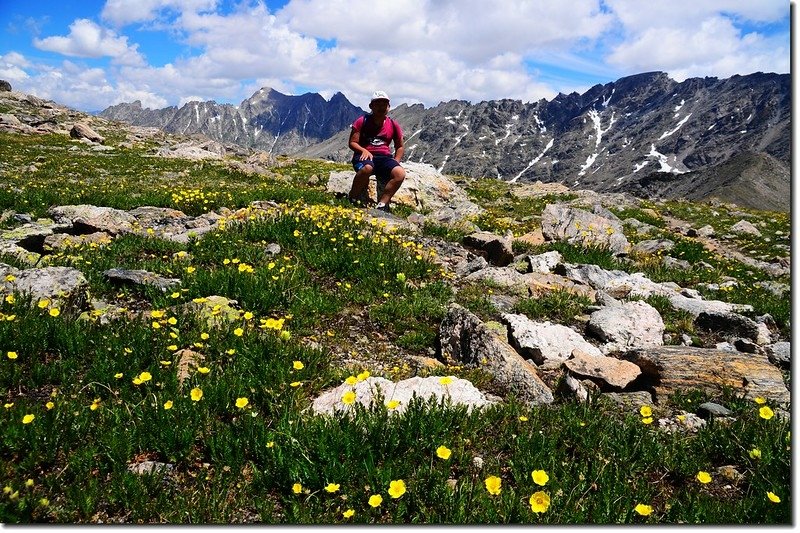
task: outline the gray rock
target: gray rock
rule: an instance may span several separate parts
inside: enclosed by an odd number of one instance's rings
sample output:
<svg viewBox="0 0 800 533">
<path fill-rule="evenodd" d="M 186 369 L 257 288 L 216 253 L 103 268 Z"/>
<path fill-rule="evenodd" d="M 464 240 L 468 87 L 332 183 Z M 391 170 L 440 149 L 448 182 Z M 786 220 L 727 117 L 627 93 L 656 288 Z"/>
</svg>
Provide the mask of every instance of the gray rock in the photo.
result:
<svg viewBox="0 0 800 533">
<path fill-rule="evenodd" d="M 526 257 L 528 264 L 528 272 L 549 273 L 553 270 L 553 268 L 562 261 L 562 255 L 557 251 L 552 251 L 533 256 L 528 256 Z"/>
<path fill-rule="evenodd" d="M 739 338 L 734 341 L 734 346 L 738 351 L 746 353 L 757 353 L 759 347 L 750 339 Z"/>
<path fill-rule="evenodd" d="M 112 282 L 124 284 L 143 285 L 147 285 L 155 287 L 164 292 L 180 284 L 182 280 L 174 278 L 164 278 L 154 273 L 143 270 L 134 270 L 115 268 L 103 272 L 104 277 Z"/>
<path fill-rule="evenodd" d="M 623 232 L 622 224 L 616 220 L 610 220 L 579 209 L 557 204 L 548 204 L 542 214 L 542 232 L 546 240 L 563 241 L 580 246 L 608 247 L 615 255 L 623 255 L 629 253 L 631 247 Z"/>
<path fill-rule="evenodd" d="M 710 331 L 735 337 L 742 337 L 754 341 L 759 337 L 759 329 L 756 322 L 744 316 L 734 313 L 704 312 L 699 313 L 694 322 L 695 326 L 700 329 Z"/>
<path fill-rule="evenodd" d="M 748 221 L 744 220 L 740 220 L 729 229 L 734 232 L 739 233 L 743 233 L 753 235 L 759 237 L 762 235 L 760 231 L 753 224 Z"/>
<path fill-rule="evenodd" d="M 30 296 L 34 303 L 42 299 L 48 299 L 55 302 L 61 301 L 67 298 L 76 296 L 88 286 L 88 282 L 79 270 L 68 267 L 45 267 L 20 270 L 15 274 L 16 278 L 11 284 L 10 289 Z"/>
<path fill-rule="evenodd" d="M 70 131 L 70 137 L 78 139 L 83 139 L 102 144 L 105 139 L 86 124 L 82 123 L 76 123 Z"/>
<path fill-rule="evenodd" d="M 688 270 L 692 268 L 692 264 L 687 261 L 677 259 L 670 256 L 663 256 L 662 263 L 665 267 L 670 268 L 682 270 Z"/>
<path fill-rule="evenodd" d="M 707 420 L 716 417 L 726 417 L 732 414 L 730 410 L 719 404 L 712 402 L 706 402 L 699 405 L 696 410 L 696 414 L 702 418 Z"/>
<path fill-rule="evenodd" d="M 790 342 L 781 341 L 773 344 L 766 347 L 769 360 L 774 364 L 782 368 L 789 369 L 791 366 L 791 353 Z"/>
<path fill-rule="evenodd" d="M 487 328 L 479 318 L 457 304 L 451 304 L 445 318 L 440 326 L 440 338 L 442 357 L 449 363 L 456 364 L 463 363 L 487 370 L 493 377 L 494 383 L 502 390 L 516 395 L 520 399 L 533 405 L 553 403 L 553 394 L 539 376 L 535 367 L 525 360 L 507 343 L 499 338 Z"/>
<path fill-rule="evenodd" d="M 577 349 L 593 356 L 603 356 L 602 352 L 596 347 L 588 342 L 579 334 L 566 326 L 558 324 L 553 324 L 548 321 L 542 322 L 531 321 L 526 315 L 506 313 L 501 315 L 502 321 L 508 325 L 510 329 L 509 335 L 513 346 L 526 358 L 533 360 L 537 365 L 541 365 L 548 361 L 564 362 L 572 356 L 573 350 Z"/>
<path fill-rule="evenodd" d="M 617 306 L 605 307 L 591 314 L 587 330 L 595 335 L 606 344 L 600 349 L 605 353 L 636 347 L 659 346 L 663 344 L 664 323 L 659 313 L 655 308 L 643 301 L 632 301 Z"/>
<path fill-rule="evenodd" d="M 668 251 L 675 247 L 675 242 L 668 239 L 652 239 L 639 242 L 632 247 L 633 251 L 641 253 L 653 254 L 662 251 Z"/>
<path fill-rule="evenodd" d="M 402 185 L 391 201 L 395 203 L 409 206 L 418 211 L 430 211 L 435 212 L 443 208 L 450 208 L 453 212 L 449 215 L 454 220 L 476 217 L 485 211 L 481 207 L 471 201 L 465 191 L 453 181 L 436 170 L 432 165 L 404 160 L 402 164 L 407 173 Z M 327 191 L 345 195 L 349 193 L 354 175 L 353 171 L 337 171 L 331 173 L 328 180 Z M 377 201 L 378 187 L 374 175 L 370 180 L 368 191 L 369 197 Z"/>
<path fill-rule="evenodd" d="M 488 232 L 477 232 L 464 237 L 462 243 L 465 247 L 477 250 L 480 255 L 484 255 L 489 263 L 494 266 L 500 267 L 504 267 L 510 264 L 514 258 L 511 240 Z"/>
<path fill-rule="evenodd" d="M 582 382 L 568 373 L 565 373 L 562 380 L 559 382 L 556 393 L 564 397 L 573 398 L 582 403 L 588 402 L 589 396 L 589 392 Z"/>
<path fill-rule="evenodd" d="M 98 207 L 90 205 L 67 205 L 63 206 L 52 207 L 47 211 L 56 223 L 71 225 L 82 233 L 105 232 L 111 235 L 115 235 L 133 232 L 136 218 L 128 212 L 108 207 Z"/>
<path fill-rule="evenodd" d="M 396 382 L 379 377 L 369 377 L 353 385 L 345 383 L 324 392 L 312 402 L 311 408 L 314 414 L 325 414 L 330 415 L 338 412 L 351 413 L 356 403 L 370 408 L 382 395 L 384 406 L 392 401 L 400 402 L 389 412 L 398 414 L 405 411 L 414 397 L 427 401 L 434 399 L 440 406 L 448 403 L 467 406 L 469 410 L 494 404 L 467 380 L 452 376 L 448 377 L 449 383 L 443 384 L 439 376 L 422 377 L 417 376 Z M 350 390 L 356 395 L 353 403 L 345 404 L 341 399 Z"/>
<path fill-rule="evenodd" d="M 713 236 L 715 232 L 714 228 L 710 225 L 706 225 L 697 230 L 697 234 L 699 237 L 703 237 L 705 238 Z"/>
<path fill-rule="evenodd" d="M 455 272 L 456 276 L 460 277 L 464 277 L 472 273 L 483 269 L 489 267 L 487 260 L 482 256 L 478 256 L 469 261 L 464 261 L 457 266 Z"/>
<path fill-rule="evenodd" d="M 165 473 L 172 471 L 174 468 L 173 464 L 147 460 L 140 463 L 132 464 L 128 464 L 128 471 L 138 475 Z"/>
</svg>

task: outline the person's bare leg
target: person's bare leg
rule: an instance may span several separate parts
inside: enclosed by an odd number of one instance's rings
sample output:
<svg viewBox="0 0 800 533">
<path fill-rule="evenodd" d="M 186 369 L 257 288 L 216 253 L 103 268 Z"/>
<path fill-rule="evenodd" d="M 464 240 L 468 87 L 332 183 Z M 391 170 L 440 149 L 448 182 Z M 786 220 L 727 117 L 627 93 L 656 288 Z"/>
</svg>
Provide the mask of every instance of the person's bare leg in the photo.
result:
<svg viewBox="0 0 800 533">
<path fill-rule="evenodd" d="M 399 189 L 405 178 L 405 171 L 402 167 L 398 166 L 393 168 L 390 175 L 390 179 L 385 185 L 383 193 L 378 202 L 388 205 L 392 197 Z"/>
<path fill-rule="evenodd" d="M 373 167 L 369 165 L 366 165 L 357 172 L 354 177 L 352 186 L 349 195 L 350 201 L 359 201 L 369 185 L 369 179 L 373 171 Z"/>
</svg>

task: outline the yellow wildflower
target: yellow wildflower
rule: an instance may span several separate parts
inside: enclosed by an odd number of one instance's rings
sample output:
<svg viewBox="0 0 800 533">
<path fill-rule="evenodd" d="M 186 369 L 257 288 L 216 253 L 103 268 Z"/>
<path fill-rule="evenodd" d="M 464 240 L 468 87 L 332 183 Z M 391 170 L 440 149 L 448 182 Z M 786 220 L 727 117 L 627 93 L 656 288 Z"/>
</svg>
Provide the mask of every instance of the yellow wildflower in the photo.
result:
<svg viewBox="0 0 800 533">
<path fill-rule="evenodd" d="M 502 481 L 500 477 L 494 476 L 490 476 L 485 479 L 485 485 L 488 492 L 493 495 L 497 495 L 500 494 Z"/>
<path fill-rule="evenodd" d="M 342 402 L 347 405 L 354 403 L 356 396 L 354 392 L 352 391 L 348 391 L 343 394 L 342 398 Z"/>
<path fill-rule="evenodd" d="M 531 506 L 531 510 L 535 513 L 543 513 L 547 511 L 549 507 L 550 503 L 550 498 L 548 494 L 542 491 L 538 491 L 530 496 L 529 502 Z"/>
<path fill-rule="evenodd" d="M 652 512 L 653 511 L 652 506 L 640 503 L 636 505 L 634 509 L 639 515 L 644 516 L 649 516 Z"/>
<path fill-rule="evenodd" d="M 549 477 L 547 473 L 543 470 L 534 470 L 531 474 L 533 481 L 538 485 L 543 486 L 549 481 Z"/>
<path fill-rule="evenodd" d="M 451 454 L 452 453 L 450 449 L 443 445 L 442 445 L 437 448 L 436 453 L 437 457 L 442 458 L 440 459 L 446 460 L 450 458 Z"/>
<path fill-rule="evenodd" d="M 388 493 L 392 498 L 396 499 L 401 497 L 406 491 L 406 487 L 404 482 L 401 478 L 401 480 L 391 480 L 389 488 Z"/>
</svg>

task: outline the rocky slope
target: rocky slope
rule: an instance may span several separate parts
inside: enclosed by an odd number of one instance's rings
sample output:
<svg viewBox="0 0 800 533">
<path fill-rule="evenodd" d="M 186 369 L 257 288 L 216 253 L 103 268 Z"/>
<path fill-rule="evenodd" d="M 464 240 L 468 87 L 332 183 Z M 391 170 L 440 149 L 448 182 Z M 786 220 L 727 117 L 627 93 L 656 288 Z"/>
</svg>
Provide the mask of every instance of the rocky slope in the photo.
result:
<svg viewBox="0 0 800 533">
<path fill-rule="evenodd" d="M 595 86 L 583 94 L 560 94 L 552 100 L 529 103 L 513 100 L 486 101 L 475 104 L 454 100 L 427 109 L 421 105 L 400 105 L 391 113 L 405 128 L 408 160 L 429 163 L 442 172 L 476 177 L 487 176 L 505 180 L 557 182 L 598 191 L 625 191 L 650 197 L 717 198 L 760 209 L 789 210 L 789 183 L 791 104 L 789 75 L 757 73 L 725 79 L 694 78 L 678 83 L 659 71 L 622 78 L 614 82 Z M 270 89 L 262 89 L 237 107 L 209 102 L 191 102 L 179 109 L 173 107 L 160 110 L 142 109 L 139 103 L 115 105 L 100 114 L 106 118 L 182 133 L 202 133 L 216 140 L 286 154 L 291 153 L 344 161 L 350 157 L 346 145 L 350 122 L 362 112 L 339 93 L 327 102 L 318 95 L 287 96 Z"/>
</svg>

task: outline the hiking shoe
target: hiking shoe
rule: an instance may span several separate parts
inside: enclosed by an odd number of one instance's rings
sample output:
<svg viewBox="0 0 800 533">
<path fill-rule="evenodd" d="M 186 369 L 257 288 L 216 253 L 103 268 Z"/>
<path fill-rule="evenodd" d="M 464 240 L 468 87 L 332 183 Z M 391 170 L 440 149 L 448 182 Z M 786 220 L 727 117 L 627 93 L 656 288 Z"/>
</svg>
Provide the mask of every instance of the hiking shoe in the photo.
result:
<svg viewBox="0 0 800 533">
<path fill-rule="evenodd" d="M 391 209 L 388 203 L 387 205 L 380 206 L 376 206 L 375 209 L 387 213 L 391 213 Z"/>
</svg>

